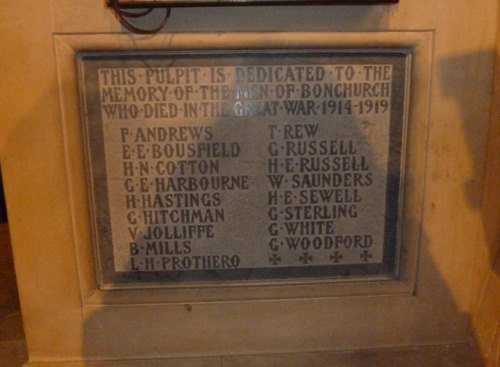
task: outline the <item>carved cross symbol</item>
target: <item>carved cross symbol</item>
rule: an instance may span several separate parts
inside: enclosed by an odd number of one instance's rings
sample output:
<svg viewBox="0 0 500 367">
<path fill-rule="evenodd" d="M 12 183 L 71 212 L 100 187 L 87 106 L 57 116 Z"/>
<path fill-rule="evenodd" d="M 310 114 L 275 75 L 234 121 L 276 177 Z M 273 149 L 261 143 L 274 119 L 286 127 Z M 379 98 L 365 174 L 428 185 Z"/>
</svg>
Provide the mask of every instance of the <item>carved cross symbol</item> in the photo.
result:
<svg viewBox="0 0 500 367">
<path fill-rule="evenodd" d="M 369 262 L 367 261 L 373 257 L 373 256 L 368 250 L 364 250 L 360 255 L 360 258 L 365 262 Z"/>
<path fill-rule="evenodd" d="M 274 253 L 270 256 L 269 257 L 269 262 L 273 265 L 278 265 L 281 261 L 281 257 L 277 255 L 279 254 Z"/>
<path fill-rule="evenodd" d="M 336 251 L 332 254 L 334 255 L 330 255 L 330 260 L 331 260 L 336 263 L 338 263 L 343 259 L 343 255 L 338 251 Z"/>
<path fill-rule="evenodd" d="M 299 261 L 304 264 L 308 264 L 313 259 L 311 255 L 308 254 L 308 252 L 304 252 L 299 258 Z"/>
</svg>

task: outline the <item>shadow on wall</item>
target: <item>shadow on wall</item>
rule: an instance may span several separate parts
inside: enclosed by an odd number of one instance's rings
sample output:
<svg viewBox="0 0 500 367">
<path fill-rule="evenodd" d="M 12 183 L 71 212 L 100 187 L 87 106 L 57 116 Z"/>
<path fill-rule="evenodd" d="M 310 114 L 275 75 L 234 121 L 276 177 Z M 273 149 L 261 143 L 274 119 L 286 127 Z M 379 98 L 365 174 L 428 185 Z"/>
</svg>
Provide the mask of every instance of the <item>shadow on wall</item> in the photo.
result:
<svg viewBox="0 0 500 367">
<path fill-rule="evenodd" d="M 4 195 L 3 182 L 2 178 L 1 165 L 0 168 L 0 224 L 2 223 L 6 223 L 7 221 L 7 213 L 5 199 Z"/>
<path fill-rule="evenodd" d="M 441 81 L 444 93 L 456 107 L 458 117 L 454 120 L 442 121 L 444 130 L 460 123 L 460 133 L 457 137 L 458 145 L 450 141 L 448 146 L 442 144 L 441 148 L 451 154 L 466 154 L 463 166 L 450 167 L 449 171 L 443 173 L 460 188 L 465 202 L 471 209 L 472 215 L 478 215 L 480 220 L 477 237 L 477 241 L 474 245 L 476 260 L 475 264 L 478 274 L 474 274 L 475 280 L 481 286 L 473 293 L 476 298 L 472 306 L 475 313 L 473 323 L 482 354 L 487 357 L 488 366 L 500 366 L 500 156 L 497 151 L 500 144 L 500 58 L 498 49 L 496 53 L 492 51 L 482 51 L 475 54 L 464 54 L 443 61 L 440 65 Z M 493 68 L 493 62 L 495 62 L 494 77 L 491 82 L 480 77 Z M 474 103 L 476 96 L 483 97 L 484 104 Z M 453 149 L 464 145 L 468 149 L 462 153 Z M 484 123 L 477 125 L 477 120 L 490 122 L 487 130 Z M 489 144 L 483 144 L 487 135 Z M 488 98 L 492 90 L 491 104 Z"/>
</svg>

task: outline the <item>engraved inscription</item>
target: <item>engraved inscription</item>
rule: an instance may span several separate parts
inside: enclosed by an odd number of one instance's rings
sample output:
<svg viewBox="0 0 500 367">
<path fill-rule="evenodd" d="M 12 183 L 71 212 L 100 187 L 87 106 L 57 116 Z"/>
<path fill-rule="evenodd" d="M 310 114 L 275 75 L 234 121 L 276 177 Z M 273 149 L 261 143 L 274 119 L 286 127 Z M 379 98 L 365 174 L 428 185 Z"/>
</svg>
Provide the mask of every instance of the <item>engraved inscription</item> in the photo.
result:
<svg viewBox="0 0 500 367">
<path fill-rule="evenodd" d="M 381 52 L 328 52 L 248 54 L 85 54 L 81 56 L 82 94 L 86 109 L 91 182 L 96 220 L 96 241 L 104 278 L 120 281 L 119 275 L 152 274 L 149 281 L 182 281 L 293 278 L 386 274 L 394 271 L 396 262 L 398 213 L 403 161 L 404 108 L 408 54 L 400 50 Z M 102 228 L 108 224 L 111 232 L 104 236 Z"/>
</svg>

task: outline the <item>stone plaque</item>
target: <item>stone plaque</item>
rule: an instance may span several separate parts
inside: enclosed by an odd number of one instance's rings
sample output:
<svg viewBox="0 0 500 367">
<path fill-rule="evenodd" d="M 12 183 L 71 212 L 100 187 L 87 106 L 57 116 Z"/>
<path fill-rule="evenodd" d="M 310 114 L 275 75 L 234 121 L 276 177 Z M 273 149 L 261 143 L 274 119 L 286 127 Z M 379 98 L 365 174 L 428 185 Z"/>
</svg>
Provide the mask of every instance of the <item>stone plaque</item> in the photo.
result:
<svg viewBox="0 0 500 367">
<path fill-rule="evenodd" d="M 384 50 L 331 50 L 239 52 L 188 52 L 80 53 L 78 57 L 94 236 L 101 284 L 126 284 L 322 278 L 352 278 L 379 275 L 397 278 L 400 216 L 404 161 L 405 120 L 410 54 L 402 49 Z"/>
</svg>

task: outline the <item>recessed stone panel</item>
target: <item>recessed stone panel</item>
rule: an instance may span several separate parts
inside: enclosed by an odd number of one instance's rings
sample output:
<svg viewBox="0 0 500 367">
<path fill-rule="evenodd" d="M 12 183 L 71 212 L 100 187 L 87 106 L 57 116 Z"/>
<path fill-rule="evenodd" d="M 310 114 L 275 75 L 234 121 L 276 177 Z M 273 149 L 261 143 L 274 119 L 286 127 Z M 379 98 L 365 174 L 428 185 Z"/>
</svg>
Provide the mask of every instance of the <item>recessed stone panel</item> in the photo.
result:
<svg viewBox="0 0 500 367">
<path fill-rule="evenodd" d="M 334 50 L 241 52 L 193 52 L 79 53 L 78 58 L 95 238 L 100 276 L 102 284 L 127 284 L 322 278 L 355 278 L 378 275 L 397 278 L 401 198 L 404 175 L 405 117 L 410 57 L 405 49 L 376 50 Z"/>
</svg>

